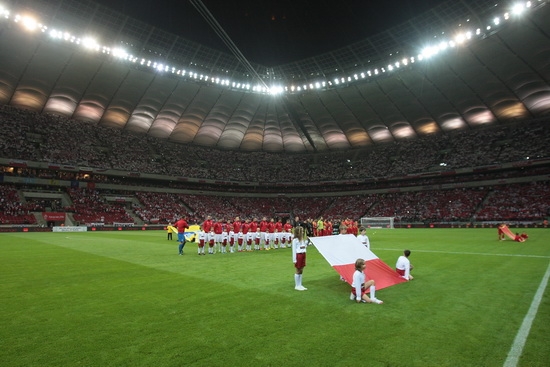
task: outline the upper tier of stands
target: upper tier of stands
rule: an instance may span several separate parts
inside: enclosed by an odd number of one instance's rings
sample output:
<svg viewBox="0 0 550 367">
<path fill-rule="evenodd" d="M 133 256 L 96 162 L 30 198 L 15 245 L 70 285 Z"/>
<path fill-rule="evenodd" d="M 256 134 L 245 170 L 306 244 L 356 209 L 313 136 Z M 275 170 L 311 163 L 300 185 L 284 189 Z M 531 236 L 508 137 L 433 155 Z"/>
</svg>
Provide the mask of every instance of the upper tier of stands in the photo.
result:
<svg viewBox="0 0 550 367">
<path fill-rule="evenodd" d="M 178 144 L 144 135 L 136 135 L 119 129 L 109 128 L 86 122 L 71 120 L 57 116 L 43 115 L 3 105 L 0 109 L 0 124 L 4 137 L 0 142 L 0 157 L 16 160 L 47 162 L 51 164 L 81 166 L 144 173 L 215 180 L 250 182 L 316 182 L 337 180 L 366 179 L 400 176 L 433 171 L 445 171 L 550 157 L 550 124 L 546 121 L 541 121 L 465 131 L 396 142 L 362 150 L 305 154 L 278 154 L 262 152 L 223 151 L 192 145 Z"/>
</svg>

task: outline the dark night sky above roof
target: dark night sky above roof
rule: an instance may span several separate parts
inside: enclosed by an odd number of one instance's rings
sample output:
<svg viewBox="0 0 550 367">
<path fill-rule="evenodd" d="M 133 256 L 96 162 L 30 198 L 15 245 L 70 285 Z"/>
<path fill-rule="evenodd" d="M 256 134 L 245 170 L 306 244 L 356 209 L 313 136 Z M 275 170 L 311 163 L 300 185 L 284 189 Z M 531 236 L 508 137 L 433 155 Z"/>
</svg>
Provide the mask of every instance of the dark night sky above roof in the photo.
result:
<svg viewBox="0 0 550 367">
<path fill-rule="evenodd" d="M 442 1 L 432 0 L 403 0 L 395 1 L 373 0 L 201 0 L 206 7 L 249 61 L 268 66 L 280 65 L 326 52 L 360 40 L 401 23 L 437 5 Z M 221 40 L 188 0 L 173 1 L 167 0 L 96 0 L 98 3 L 185 38 L 216 49 L 229 52 Z"/>
</svg>

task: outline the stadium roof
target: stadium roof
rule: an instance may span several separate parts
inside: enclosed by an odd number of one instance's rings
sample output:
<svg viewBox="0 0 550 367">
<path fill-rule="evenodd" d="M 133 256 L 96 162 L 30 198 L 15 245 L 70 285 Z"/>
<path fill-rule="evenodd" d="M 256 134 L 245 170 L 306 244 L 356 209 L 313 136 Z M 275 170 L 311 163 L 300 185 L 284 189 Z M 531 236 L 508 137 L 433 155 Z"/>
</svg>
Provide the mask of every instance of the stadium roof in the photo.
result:
<svg viewBox="0 0 550 367">
<path fill-rule="evenodd" d="M 413 17 L 431 9 L 442 1 L 436 0 L 400 0 L 399 2 L 354 0 L 203 0 L 201 1 L 249 61 L 268 66 L 276 66 L 318 55 L 361 40 L 391 27 L 407 21 Z M 95 0 L 101 4 L 176 35 L 219 50 L 229 52 L 226 46 L 193 4 L 193 0 L 187 0 L 175 2 L 168 0 Z M 467 0 L 466 3 L 477 4 L 472 0 Z"/>
<path fill-rule="evenodd" d="M 91 2 L 68 0 L 62 2 L 39 0 L 18 2 L 21 7 L 0 23 L 0 103 L 61 115 L 180 142 L 220 148 L 251 151 L 292 152 L 331 151 L 367 147 L 375 144 L 439 133 L 548 116 L 550 111 L 550 23 L 550 7 L 547 1 L 532 1 L 529 10 L 517 17 L 508 12 L 506 2 L 495 8 L 494 1 L 449 1 L 409 20 L 364 39 L 314 56 L 272 67 L 251 62 L 256 77 L 235 55 L 202 45 Z M 91 33 L 99 40 L 114 42 L 116 47 L 124 46 L 139 60 L 151 60 L 167 67 L 151 69 L 146 65 L 113 58 L 114 52 L 96 52 L 62 41 L 67 32 Z M 436 55 L 419 60 L 420 50 L 431 42 L 440 45 L 443 39 L 470 28 L 478 31 L 472 41 L 457 47 L 447 46 Z M 281 94 L 255 93 L 239 87 L 258 76 L 266 83 L 278 83 L 294 87 Z M 24 31 L 13 20 L 16 12 L 29 13 L 50 27 L 45 33 Z M 237 80 L 239 84 L 220 85 L 213 83 L 215 74 Z M 167 64 L 174 65 L 173 70 L 195 69 L 194 73 L 170 73 Z M 59 30 L 60 37 L 48 37 L 54 26 Z"/>
</svg>

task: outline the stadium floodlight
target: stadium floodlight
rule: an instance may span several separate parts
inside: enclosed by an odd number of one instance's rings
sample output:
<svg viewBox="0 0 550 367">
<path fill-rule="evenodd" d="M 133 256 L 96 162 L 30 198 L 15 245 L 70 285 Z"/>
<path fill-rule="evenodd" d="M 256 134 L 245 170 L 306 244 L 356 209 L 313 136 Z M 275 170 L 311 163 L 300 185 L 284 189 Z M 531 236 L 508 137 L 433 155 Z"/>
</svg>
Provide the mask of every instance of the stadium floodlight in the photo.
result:
<svg viewBox="0 0 550 367">
<path fill-rule="evenodd" d="M 88 49 L 90 49 L 98 51 L 100 47 L 96 40 L 94 38 L 90 37 L 86 37 L 82 39 L 82 46 Z M 67 31 L 63 34 L 63 38 L 66 40 L 70 39 L 70 35 Z"/>
<path fill-rule="evenodd" d="M 493 20 L 494 25 L 499 25 L 500 23 L 500 19 L 499 17 L 495 17 Z"/>
<path fill-rule="evenodd" d="M 515 3 L 512 8 L 512 12 L 514 15 L 518 15 L 518 16 L 522 14 L 525 10 L 525 5 L 522 3 Z"/>
<path fill-rule="evenodd" d="M 9 10 L 5 9 L 4 7 L 0 5 L 0 16 L 4 16 L 6 19 L 9 18 L 9 14 L 10 14 Z"/>
<path fill-rule="evenodd" d="M 423 58 L 429 58 L 437 54 L 440 50 L 440 48 L 439 47 L 431 46 L 427 46 L 429 47 L 425 47 L 422 51 L 421 54 Z"/>
<path fill-rule="evenodd" d="M 128 56 L 128 54 L 124 49 L 120 48 L 114 48 L 112 51 L 112 55 L 117 58 L 126 59 Z"/>
<path fill-rule="evenodd" d="M 278 95 L 282 93 L 284 89 L 280 86 L 271 86 L 269 89 L 269 93 L 272 95 Z"/>
<path fill-rule="evenodd" d="M 38 24 L 36 20 L 33 18 L 29 16 L 24 16 L 20 18 L 21 23 L 24 27 L 25 28 L 30 31 L 34 31 L 38 28 Z"/>
</svg>

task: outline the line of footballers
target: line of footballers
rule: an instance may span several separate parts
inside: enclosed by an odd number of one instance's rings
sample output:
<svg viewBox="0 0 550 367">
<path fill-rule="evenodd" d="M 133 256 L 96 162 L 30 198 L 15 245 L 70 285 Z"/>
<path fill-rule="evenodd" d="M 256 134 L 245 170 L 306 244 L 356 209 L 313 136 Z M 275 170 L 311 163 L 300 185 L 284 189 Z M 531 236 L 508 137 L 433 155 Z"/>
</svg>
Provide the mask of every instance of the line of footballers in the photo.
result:
<svg viewBox="0 0 550 367">
<path fill-rule="evenodd" d="M 233 222 L 229 221 L 215 221 L 209 215 L 201 226 L 201 228 L 196 234 L 196 242 L 198 246 L 198 255 L 206 255 L 205 250 L 209 254 L 213 254 L 218 251 L 222 253 L 233 253 L 235 252 L 267 250 L 290 247 L 293 239 L 293 226 L 288 219 L 285 224 L 272 218 L 269 222 L 265 216 L 260 222 L 256 218 L 252 220 L 247 219 L 243 221 L 237 216 Z"/>
<path fill-rule="evenodd" d="M 214 220 L 210 215 L 200 226 L 200 230 L 196 234 L 195 241 L 198 245 L 198 255 L 206 255 L 205 250 L 209 255 L 217 252 L 226 253 L 249 251 L 267 250 L 290 247 L 294 236 L 293 231 L 294 227 L 289 219 L 283 224 L 281 220 L 269 219 L 264 216 L 260 222 L 257 218 L 241 220 L 239 216 L 232 220 Z M 306 227 L 313 227 L 312 236 L 324 236 L 332 234 L 332 223 L 322 218 L 308 222 L 301 222 L 296 216 L 295 225 Z M 357 234 L 357 223 L 348 218 L 340 223 L 350 230 L 346 233 Z M 168 239 L 171 239 L 171 231 L 168 230 Z"/>
</svg>

